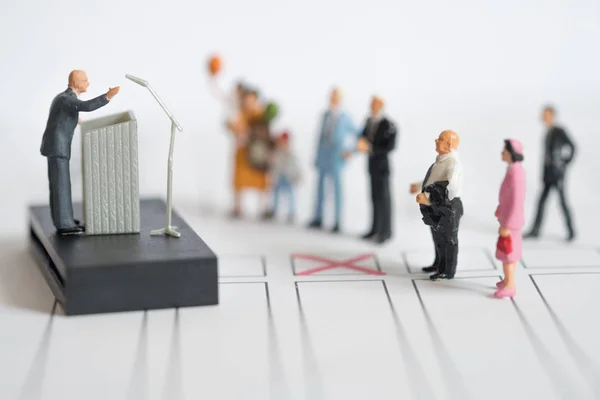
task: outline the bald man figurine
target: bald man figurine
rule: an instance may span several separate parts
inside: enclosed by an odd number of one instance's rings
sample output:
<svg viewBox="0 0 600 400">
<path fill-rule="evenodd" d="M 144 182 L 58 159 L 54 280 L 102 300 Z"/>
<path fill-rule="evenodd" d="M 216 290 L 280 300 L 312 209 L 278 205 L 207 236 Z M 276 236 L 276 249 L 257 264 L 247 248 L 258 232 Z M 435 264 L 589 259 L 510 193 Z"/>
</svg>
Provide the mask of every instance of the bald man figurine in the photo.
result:
<svg viewBox="0 0 600 400">
<path fill-rule="evenodd" d="M 458 250 L 458 233 L 460 220 L 463 215 L 463 205 L 460 198 L 462 185 L 462 168 L 457 151 L 460 139 L 454 131 L 444 130 L 435 141 L 438 155 L 435 162 L 428 170 L 423 183 L 415 183 L 410 186 L 410 193 L 417 194 L 420 185 L 421 192 L 415 197 L 420 206 L 424 222 L 430 226 L 435 246 L 435 260 L 432 266 L 423 268 L 423 272 L 435 272 L 430 276 L 430 280 L 445 279 L 452 279 L 456 273 Z"/>
<path fill-rule="evenodd" d="M 40 153 L 47 158 L 50 195 L 50 208 L 53 222 L 58 234 L 62 235 L 71 234 L 78 234 L 85 231 L 85 227 L 78 221 L 73 218 L 70 175 L 70 169 L 71 145 L 74 132 L 79 120 L 79 111 L 88 112 L 96 110 L 106 105 L 119 92 L 119 87 L 110 88 L 107 93 L 87 101 L 78 100 L 78 95 L 85 92 L 89 85 L 87 74 L 80 70 L 73 70 L 69 76 L 67 89 L 55 97 L 51 105 L 45 131 L 43 135 Z"/>
<path fill-rule="evenodd" d="M 384 101 L 381 97 L 373 96 L 371 103 L 371 115 L 367 120 L 362 134 L 357 144 L 358 151 L 368 154 L 368 171 L 370 175 L 372 207 L 372 227 L 362 238 L 372 240 L 376 243 L 381 244 L 392 238 L 392 220 L 391 197 L 389 179 L 391 171 L 388 154 L 394 150 L 396 145 L 397 129 L 395 125 L 383 112 Z"/>
</svg>

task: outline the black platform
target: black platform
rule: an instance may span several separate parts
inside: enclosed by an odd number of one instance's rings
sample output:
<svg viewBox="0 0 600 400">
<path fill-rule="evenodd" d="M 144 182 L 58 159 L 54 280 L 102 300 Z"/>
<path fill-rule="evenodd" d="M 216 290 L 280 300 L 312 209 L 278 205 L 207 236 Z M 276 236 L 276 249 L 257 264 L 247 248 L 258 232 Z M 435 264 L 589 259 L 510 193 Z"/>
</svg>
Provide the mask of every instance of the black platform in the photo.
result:
<svg viewBox="0 0 600 400">
<path fill-rule="evenodd" d="M 150 231 L 164 227 L 166 203 L 159 199 L 142 199 L 140 205 L 141 230 L 139 234 L 99 235 L 74 235 L 64 236 L 56 235 L 48 206 L 33 206 L 29 208 L 30 222 L 30 247 L 47 282 L 67 315 L 74 315 L 212 305 L 218 304 L 218 263 L 216 255 L 208 246 L 184 221 L 176 212 L 172 212 L 172 223 L 181 234 L 180 238 L 164 236 L 150 236 Z M 82 217 L 82 204 L 73 204 L 75 218 Z"/>
</svg>

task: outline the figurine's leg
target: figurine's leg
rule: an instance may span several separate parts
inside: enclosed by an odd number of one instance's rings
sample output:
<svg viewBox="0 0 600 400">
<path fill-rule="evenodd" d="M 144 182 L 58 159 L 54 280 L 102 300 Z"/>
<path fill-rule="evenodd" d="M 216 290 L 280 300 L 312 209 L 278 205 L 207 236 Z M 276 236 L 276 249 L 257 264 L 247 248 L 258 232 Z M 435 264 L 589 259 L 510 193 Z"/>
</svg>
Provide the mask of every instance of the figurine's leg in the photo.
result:
<svg viewBox="0 0 600 400">
<path fill-rule="evenodd" d="M 335 223 L 332 231 L 337 233 L 340 229 L 340 225 L 342 208 L 342 192 L 341 173 L 340 169 L 336 169 L 332 172 L 331 177 L 333 181 L 334 188 L 335 210 Z"/>
<path fill-rule="evenodd" d="M 323 170 L 319 170 L 318 180 L 317 185 L 317 195 L 315 205 L 314 217 L 312 223 L 311 221 L 310 227 L 320 227 L 322 222 L 323 207 L 324 189 L 325 173 Z"/>
<path fill-rule="evenodd" d="M 293 185 L 289 182 L 287 187 L 288 201 L 288 206 L 289 210 L 288 221 L 291 222 L 295 219 L 296 212 L 295 199 L 295 193 Z"/>
<path fill-rule="evenodd" d="M 385 177 L 381 177 L 381 199 L 379 203 L 381 208 L 380 217 L 380 240 L 383 241 L 388 240 L 392 235 L 392 223 L 391 196 L 388 176 L 383 176 Z"/>
<path fill-rule="evenodd" d="M 430 228 L 432 237 L 433 245 L 434 245 L 435 257 L 433 262 L 432 265 L 425 267 L 422 268 L 422 271 L 428 273 L 434 272 L 438 271 L 441 261 L 439 247 L 436 240 L 436 233 L 433 228 Z"/>
<path fill-rule="evenodd" d="M 565 194 L 564 189 L 564 180 L 560 180 L 556 186 L 559 193 L 560 201 L 568 231 L 569 235 L 568 236 L 568 240 L 574 239 L 575 233 L 573 227 L 571 214 L 567 203 Z"/>
<path fill-rule="evenodd" d="M 530 231 L 525 237 L 531 238 L 539 236 L 539 233 L 541 226 L 543 220 L 546 202 L 548 196 L 552 185 L 545 182 L 543 190 L 539 198 L 538 204 L 537 213 L 533 226 Z"/>
<path fill-rule="evenodd" d="M 372 215 L 371 227 L 370 231 L 362 236 L 363 239 L 370 239 L 378 233 L 378 228 L 377 224 L 379 215 L 378 216 L 379 209 L 377 206 L 377 190 L 375 178 L 371 173 L 370 176 L 371 201 Z"/>
<path fill-rule="evenodd" d="M 77 226 L 73 218 L 73 212 L 71 194 L 70 169 L 69 160 L 65 158 L 53 157 L 48 158 L 49 178 L 51 190 L 54 219 L 55 226 L 58 230 L 69 229 L 73 228 Z"/>
<path fill-rule="evenodd" d="M 272 214 L 276 214 L 277 212 L 279 200 L 279 194 L 282 188 L 281 182 L 279 181 L 278 181 L 275 186 L 273 190 L 273 197 Z"/>
<path fill-rule="evenodd" d="M 235 189 L 234 192 L 233 200 L 234 204 L 233 205 L 233 209 L 231 213 L 231 216 L 235 218 L 239 217 L 241 214 L 241 190 L 239 189 Z"/>
<path fill-rule="evenodd" d="M 58 229 L 59 225 L 58 219 L 58 214 L 55 208 L 57 203 L 56 204 L 55 198 L 57 197 L 57 193 L 55 189 L 54 167 L 51 161 L 51 158 L 48 158 L 47 161 L 48 172 L 49 192 L 49 203 L 51 215 L 54 226 Z"/>
</svg>

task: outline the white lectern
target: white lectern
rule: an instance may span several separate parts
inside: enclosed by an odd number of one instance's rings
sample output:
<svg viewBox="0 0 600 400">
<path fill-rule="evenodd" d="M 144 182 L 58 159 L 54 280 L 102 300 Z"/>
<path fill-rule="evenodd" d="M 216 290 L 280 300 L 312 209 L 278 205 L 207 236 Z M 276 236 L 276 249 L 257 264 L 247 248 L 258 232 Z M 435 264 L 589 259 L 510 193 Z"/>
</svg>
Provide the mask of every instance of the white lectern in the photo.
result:
<svg viewBox="0 0 600 400">
<path fill-rule="evenodd" d="M 81 124 L 82 144 L 82 175 L 84 220 L 86 227 L 86 235 L 140 233 L 140 210 L 139 187 L 138 154 L 137 122 L 132 110 L 87 121 Z"/>
</svg>

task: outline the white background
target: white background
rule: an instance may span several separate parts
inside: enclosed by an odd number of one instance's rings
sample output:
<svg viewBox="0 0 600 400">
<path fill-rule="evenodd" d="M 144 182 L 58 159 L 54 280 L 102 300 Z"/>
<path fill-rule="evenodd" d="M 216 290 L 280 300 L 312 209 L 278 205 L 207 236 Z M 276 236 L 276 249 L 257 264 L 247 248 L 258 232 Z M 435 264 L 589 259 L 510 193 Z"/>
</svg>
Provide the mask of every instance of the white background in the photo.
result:
<svg viewBox="0 0 600 400">
<path fill-rule="evenodd" d="M 315 171 L 312 166 L 319 118 L 333 84 L 343 87 L 345 105 L 357 124 L 365 120 L 371 94 L 378 93 L 387 101 L 387 113 L 400 127 L 398 146 L 394 156 L 394 199 L 397 236 L 411 234 L 402 230 L 403 221 L 420 219 L 413 198 L 407 194 L 408 183 L 421 179 L 435 155 L 433 139 L 444 129 L 454 129 L 461 135 L 461 154 L 465 171 L 465 224 L 478 225 L 486 231 L 498 229 L 493 216 L 499 186 L 505 168 L 500 159 L 503 138 L 514 137 L 524 142 L 528 181 L 527 220 L 531 221 L 539 187 L 542 126 L 539 118 L 542 105 L 549 101 L 558 108 L 559 118 L 578 145 L 577 161 L 570 172 L 569 195 L 579 229 L 592 231 L 599 221 L 594 208 L 599 195 L 597 154 L 600 119 L 599 4 L 595 0 L 495 1 L 307 1 L 298 2 L 266 0 L 240 1 L 35 1 L 4 1 L 0 18 L 1 57 L 0 70 L 0 186 L 2 190 L 0 217 L 4 234 L 23 233 L 26 228 L 26 206 L 32 202 L 47 202 L 46 160 L 38 153 L 51 99 L 66 88 L 69 70 L 86 69 L 92 84 L 84 99 L 103 94 L 110 86 L 121 85 L 121 92 L 108 106 L 92 114 L 81 114 L 83 120 L 132 109 L 139 121 L 140 193 L 165 195 L 169 121 L 147 91 L 124 78 L 126 72 L 144 78 L 152 84 L 185 129 L 176 139 L 174 188 L 175 205 L 185 202 L 227 210 L 231 204 L 232 142 L 223 128 L 224 111 L 208 90 L 206 60 L 214 52 L 221 54 L 226 65 L 219 82 L 229 91 L 237 77 L 245 79 L 282 107 L 275 127 L 289 129 L 306 174 L 298 199 L 301 222 L 309 220 L 314 200 Z M 370 224 L 367 163 L 361 155 L 351 161 L 345 171 L 344 228 L 358 232 Z M 74 199 L 81 199 L 79 136 L 74 140 L 73 175 Z M 564 232 L 560 216 L 544 226 L 558 234 Z M 258 209 L 252 195 L 245 201 L 251 213 Z M 551 197 L 548 214 L 555 214 L 556 196 Z M 594 241 L 589 235 L 581 240 Z"/>
</svg>

